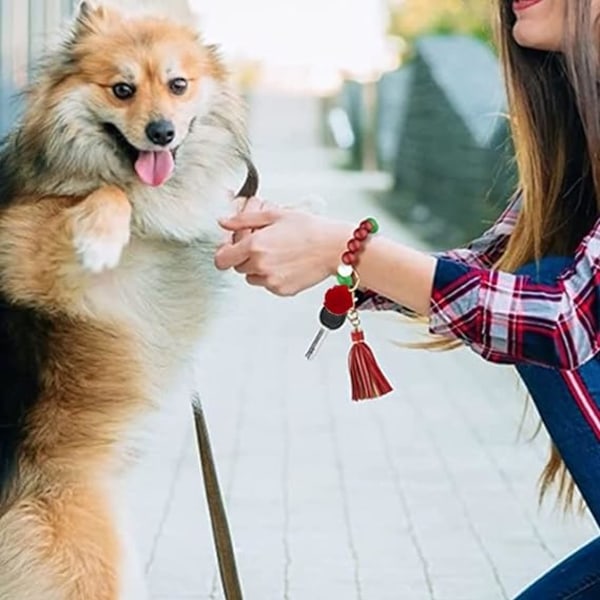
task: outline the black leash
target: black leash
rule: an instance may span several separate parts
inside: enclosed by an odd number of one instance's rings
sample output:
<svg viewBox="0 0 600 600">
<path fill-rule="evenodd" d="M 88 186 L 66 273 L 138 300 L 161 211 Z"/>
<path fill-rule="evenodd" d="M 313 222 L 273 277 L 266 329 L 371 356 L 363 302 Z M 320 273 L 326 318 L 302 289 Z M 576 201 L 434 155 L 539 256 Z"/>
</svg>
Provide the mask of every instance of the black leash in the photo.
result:
<svg viewBox="0 0 600 600">
<path fill-rule="evenodd" d="M 192 403 L 198 448 L 199 452 L 207 503 L 209 508 L 214 544 L 218 561 L 220 577 L 226 600 L 243 600 L 243 596 L 229 524 L 221 490 L 207 426 L 199 395 L 195 393 L 192 398 Z M 236 197 L 249 198 L 255 196 L 258 189 L 259 177 L 257 169 L 249 158 L 245 158 L 248 171 L 246 180 Z"/>
<path fill-rule="evenodd" d="M 194 395 L 192 403 L 193 407 L 196 432 L 207 503 L 209 508 L 214 543 L 219 566 L 220 577 L 226 600 L 243 600 L 242 590 L 237 567 L 235 553 L 217 473 L 204 413 L 198 396 Z"/>
</svg>

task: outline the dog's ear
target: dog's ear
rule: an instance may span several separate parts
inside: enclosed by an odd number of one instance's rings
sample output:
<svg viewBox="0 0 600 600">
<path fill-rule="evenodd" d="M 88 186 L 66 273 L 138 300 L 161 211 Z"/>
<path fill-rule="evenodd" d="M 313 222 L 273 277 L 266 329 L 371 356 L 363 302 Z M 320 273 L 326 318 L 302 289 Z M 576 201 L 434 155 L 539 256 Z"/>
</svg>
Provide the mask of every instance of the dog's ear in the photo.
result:
<svg viewBox="0 0 600 600">
<path fill-rule="evenodd" d="M 82 35 L 86 33 L 91 33 L 98 32 L 101 28 L 110 18 L 110 11 L 104 4 L 91 0 L 81 0 L 76 11 L 74 26 L 74 32 L 76 36 Z"/>
<path fill-rule="evenodd" d="M 81 0 L 78 5 L 77 14 L 78 20 L 82 20 L 88 17 L 92 11 L 96 7 L 90 0 Z"/>
</svg>

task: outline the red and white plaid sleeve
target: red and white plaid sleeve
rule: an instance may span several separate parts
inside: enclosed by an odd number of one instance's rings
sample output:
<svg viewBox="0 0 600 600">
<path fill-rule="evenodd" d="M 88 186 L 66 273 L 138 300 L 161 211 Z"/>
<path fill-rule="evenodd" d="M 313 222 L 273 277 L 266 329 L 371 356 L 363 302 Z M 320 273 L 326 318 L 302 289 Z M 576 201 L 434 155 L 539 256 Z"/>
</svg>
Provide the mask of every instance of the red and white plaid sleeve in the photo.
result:
<svg viewBox="0 0 600 600">
<path fill-rule="evenodd" d="M 462 340 L 488 361 L 508 363 L 525 362 L 568 370 L 576 369 L 597 354 L 600 348 L 600 219 L 577 249 L 573 263 L 563 271 L 552 285 L 536 283 L 531 277 L 472 267 L 447 258 L 440 258 L 437 262 L 430 306 L 429 327 L 431 333 Z"/>
</svg>

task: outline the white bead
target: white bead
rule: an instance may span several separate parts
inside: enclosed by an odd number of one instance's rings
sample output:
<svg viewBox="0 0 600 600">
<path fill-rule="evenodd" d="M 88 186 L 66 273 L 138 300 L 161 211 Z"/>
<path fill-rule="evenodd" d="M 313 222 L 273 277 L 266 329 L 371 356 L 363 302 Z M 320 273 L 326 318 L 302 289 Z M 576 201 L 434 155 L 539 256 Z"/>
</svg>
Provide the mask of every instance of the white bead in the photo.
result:
<svg viewBox="0 0 600 600">
<path fill-rule="evenodd" d="M 353 268 L 351 265 L 341 264 L 338 266 L 337 273 L 342 277 L 350 277 L 353 273 Z"/>
</svg>

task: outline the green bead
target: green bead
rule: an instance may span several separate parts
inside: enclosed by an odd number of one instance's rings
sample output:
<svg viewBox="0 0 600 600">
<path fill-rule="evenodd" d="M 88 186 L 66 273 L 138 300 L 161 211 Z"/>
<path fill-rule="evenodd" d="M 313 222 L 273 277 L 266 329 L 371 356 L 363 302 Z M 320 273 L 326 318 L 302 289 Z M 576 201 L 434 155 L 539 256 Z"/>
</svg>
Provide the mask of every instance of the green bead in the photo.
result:
<svg viewBox="0 0 600 600">
<path fill-rule="evenodd" d="M 376 219 L 371 217 L 367 219 L 371 224 L 372 225 L 372 229 L 371 233 L 374 234 L 378 232 L 379 230 L 379 225 Z"/>
<path fill-rule="evenodd" d="M 340 285 L 345 285 L 351 288 L 354 282 L 352 276 L 346 277 L 342 276 L 338 274 L 337 276 L 337 280 Z"/>
</svg>

